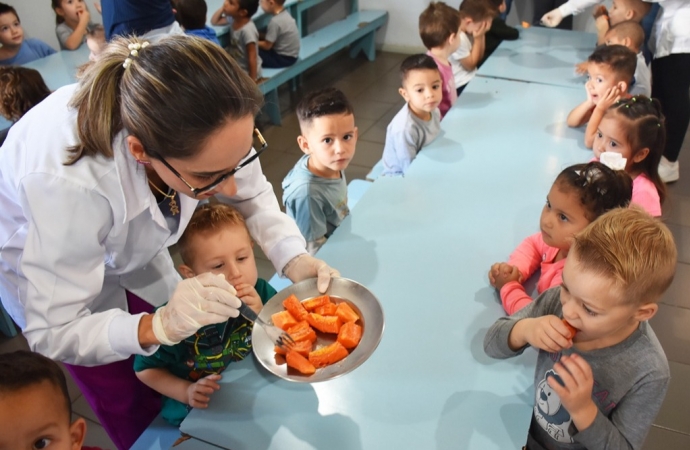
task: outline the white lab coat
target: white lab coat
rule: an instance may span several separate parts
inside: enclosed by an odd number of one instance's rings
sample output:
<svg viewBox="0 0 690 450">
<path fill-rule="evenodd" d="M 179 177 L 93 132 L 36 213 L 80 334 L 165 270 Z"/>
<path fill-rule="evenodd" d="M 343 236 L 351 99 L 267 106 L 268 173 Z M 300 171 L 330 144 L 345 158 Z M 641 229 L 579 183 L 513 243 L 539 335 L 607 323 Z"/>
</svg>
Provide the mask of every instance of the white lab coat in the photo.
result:
<svg viewBox="0 0 690 450">
<path fill-rule="evenodd" d="M 659 3 L 661 7 L 655 21 L 649 43 L 649 48 L 655 58 L 660 58 L 671 54 L 690 53 L 690 0 L 643 0 L 649 3 Z M 558 8 L 563 17 L 580 14 L 585 8 L 601 3 L 605 0 L 570 0 Z"/>
<path fill-rule="evenodd" d="M 180 279 L 166 248 L 178 241 L 198 202 L 182 194 L 180 201 L 181 216 L 178 232 L 171 233 L 150 189 L 144 171 L 129 154 L 125 143 L 126 133 L 121 131 L 113 141 L 114 158 L 84 157 L 72 166 L 63 165 L 69 155 L 65 149 L 76 143 L 76 111 L 67 106 L 77 85 L 71 85 L 60 89 L 30 111 L 12 128 L 0 153 L 0 297 L 9 314 L 22 329 L 32 349 L 54 359 L 80 365 L 100 365 L 124 359 L 133 354 L 152 354 L 157 347 L 142 349 L 138 342 L 138 327 L 140 316 L 128 314 L 125 290 L 129 290 L 155 306 L 168 301 Z M 257 161 L 239 171 L 236 177 L 239 193 L 226 201 L 236 205 L 246 218 L 250 232 L 280 272 L 289 260 L 305 251 L 305 242 L 294 222 L 280 211 L 277 200 Z"/>
</svg>

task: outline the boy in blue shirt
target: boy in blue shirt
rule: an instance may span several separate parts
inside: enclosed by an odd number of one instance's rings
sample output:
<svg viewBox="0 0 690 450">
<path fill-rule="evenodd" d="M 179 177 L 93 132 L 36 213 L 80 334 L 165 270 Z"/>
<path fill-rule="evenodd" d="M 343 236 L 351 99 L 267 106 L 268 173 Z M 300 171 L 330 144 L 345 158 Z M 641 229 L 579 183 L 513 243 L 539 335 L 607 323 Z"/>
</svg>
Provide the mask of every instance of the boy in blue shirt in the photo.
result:
<svg viewBox="0 0 690 450">
<path fill-rule="evenodd" d="M 23 29 L 19 18 L 15 9 L 11 6 L 0 2 L 0 45 L 0 65 L 21 65 L 57 52 L 43 41 L 34 38 L 24 39 Z"/>
<path fill-rule="evenodd" d="M 206 25 L 207 7 L 205 0 L 173 0 L 175 17 L 177 21 L 183 28 L 186 34 L 195 36 L 209 40 L 220 45 L 215 32 L 212 28 Z"/>
<path fill-rule="evenodd" d="M 177 427 L 186 416 L 190 408 L 206 408 L 210 400 L 210 395 L 220 388 L 221 373 L 234 361 L 242 360 L 251 350 L 252 323 L 240 316 L 229 321 L 204 327 L 179 344 L 171 346 L 161 345 L 156 353 L 149 357 L 139 355 L 135 357 L 134 368 L 139 379 L 153 389 L 163 394 L 162 417 Z M 208 272 L 224 275 L 226 280 L 235 288 L 237 297 L 259 314 L 263 306 L 276 292 L 265 280 L 259 279 L 253 252 L 253 243 L 243 217 L 234 207 L 219 203 L 201 205 L 195 212 L 178 244 L 183 263 L 178 269 L 186 279 Z"/>
<path fill-rule="evenodd" d="M 344 172 L 354 155 L 358 134 L 354 119 L 353 109 L 343 93 L 335 88 L 326 88 L 307 94 L 299 103 L 296 111 L 300 125 L 301 135 L 296 139 L 304 154 L 283 181 L 283 201 L 288 215 L 294 219 L 307 242 L 307 252 L 314 254 L 349 213 L 347 205 L 347 185 Z"/>
</svg>

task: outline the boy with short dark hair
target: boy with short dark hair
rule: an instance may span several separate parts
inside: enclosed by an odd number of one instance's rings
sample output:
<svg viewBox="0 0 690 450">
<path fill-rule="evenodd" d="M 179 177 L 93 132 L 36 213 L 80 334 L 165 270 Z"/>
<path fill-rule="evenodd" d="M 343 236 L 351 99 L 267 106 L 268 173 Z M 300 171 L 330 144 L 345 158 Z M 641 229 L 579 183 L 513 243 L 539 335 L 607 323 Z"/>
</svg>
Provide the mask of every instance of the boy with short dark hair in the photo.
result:
<svg viewBox="0 0 690 450">
<path fill-rule="evenodd" d="M 233 362 L 241 360 L 251 351 L 251 323 L 241 316 L 224 322 L 203 327 L 194 334 L 180 343 L 172 346 L 161 345 L 155 354 L 149 356 L 135 355 L 134 369 L 139 379 L 148 386 L 164 395 L 161 416 L 170 423 L 178 427 L 191 408 L 207 408 L 211 394 L 220 388 L 221 373 Z M 265 280 L 258 278 L 252 240 L 243 217 L 234 207 L 220 203 L 207 203 L 197 208 L 178 244 L 183 263 L 178 269 L 185 279 L 209 272 L 223 275 L 236 291 L 236 296 L 257 313 L 276 292 Z"/>
<path fill-rule="evenodd" d="M 259 33 L 252 19 L 258 8 L 260 0 L 225 0 L 220 9 L 213 14 L 210 22 L 214 25 L 231 25 L 231 34 L 230 41 L 226 49 L 231 56 L 235 59 L 242 69 L 246 71 L 250 77 L 258 83 L 261 76 L 262 61 L 258 51 Z"/>
<path fill-rule="evenodd" d="M 634 75 L 634 82 L 629 91 L 631 95 L 644 95 L 651 98 L 651 72 L 646 63 L 642 50 L 645 36 L 642 27 L 638 22 L 632 21 L 625 21 L 612 26 L 605 35 L 605 41 L 606 45 L 622 45 L 634 52 L 637 56 L 637 63 Z"/>
<path fill-rule="evenodd" d="M 512 316 L 499 319 L 487 332 L 484 342 L 485 351 L 491 357 L 503 359 L 521 354 L 529 345 L 539 350 L 535 375 L 536 396 L 526 448 L 530 450 L 561 449 L 640 449 L 662 403 L 670 380 L 669 366 L 663 350 L 648 322 L 658 310 L 658 302 L 675 275 L 677 252 L 673 238 L 667 227 L 638 207 L 616 209 L 602 215 L 574 238 L 562 275 L 562 286 L 547 290 L 532 303 Z"/>
<path fill-rule="evenodd" d="M 207 5 L 205 0 L 172 0 L 176 20 L 183 28 L 186 34 L 203 38 L 220 45 L 215 31 L 210 27 L 206 25 L 207 15 Z"/>
<path fill-rule="evenodd" d="M 605 109 L 612 104 L 621 96 L 627 95 L 628 88 L 631 84 L 637 65 L 637 58 L 635 53 L 622 45 L 598 46 L 588 59 L 587 70 L 589 79 L 585 85 L 587 95 L 587 99 L 571 111 L 566 119 L 569 127 L 580 127 L 589 121 L 595 108 L 601 103 L 600 108 Z"/>
<path fill-rule="evenodd" d="M 418 54 L 407 57 L 400 66 L 401 85 L 399 92 L 406 102 L 387 127 L 386 137 L 382 160 L 384 167 L 382 175 L 391 176 L 403 175 L 411 163 L 422 148 L 432 142 L 440 133 L 440 112 L 438 108 L 442 98 L 441 77 L 437 64 L 432 57 L 424 54 Z"/>
<path fill-rule="evenodd" d="M 427 8 L 419 16 L 419 31 L 423 44 L 428 50 L 427 54 L 433 58 L 437 64 L 442 80 L 442 87 L 443 97 L 439 107 L 442 119 L 457 99 L 457 94 L 450 57 L 458 48 L 460 44 L 460 15 L 459 11 L 442 2 L 431 2 Z"/>
<path fill-rule="evenodd" d="M 24 39 L 24 32 L 19 18 L 14 7 L 0 2 L 0 65 L 22 65 L 37 59 L 56 53 L 54 49 L 42 41 L 34 38 Z"/>
<path fill-rule="evenodd" d="M 86 421 L 81 417 L 72 422 L 72 414 L 71 403 L 64 374 L 57 363 L 37 353 L 22 350 L 11 353 L 0 354 L 0 449 L 36 449 L 47 448 L 59 450 L 81 450 L 86 433 Z"/>
<path fill-rule="evenodd" d="M 478 65 L 483 59 L 485 47 L 485 36 L 491 27 L 492 21 L 499 13 L 498 9 L 491 0 L 463 0 L 459 7 L 460 19 L 460 44 L 457 50 L 449 58 L 452 68 L 458 97 L 469 82 L 476 74 Z"/>
<path fill-rule="evenodd" d="M 352 106 L 342 92 L 334 88 L 325 88 L 309 93 L 303 97 L 296 109 L 301 132 L 297 139 L 298 145 L 305 154 L 299 160 L 283 181 L 283 201 L 287 214 L 294 219 L 307 242 L 307 251 L 313 255 L 340 224 L 349 213 L 347 202 L 347 185 L 344 171 L 354 156 L 358 134 Z"/>
<path fill-rule="evenodd" d="M 259 53 L 261 57 L 263 67 L 274 68 L 288 67 L 292 65 L 296 62 L 299 55 L 300 47 L 300 37 L 298 28 L 294 19 L 284 7 L 285 0 L 260 0 L 260 6 L 267 13 L 273 16 L 268 24 L 264 39 L 259 41 Z"/>
</svg>

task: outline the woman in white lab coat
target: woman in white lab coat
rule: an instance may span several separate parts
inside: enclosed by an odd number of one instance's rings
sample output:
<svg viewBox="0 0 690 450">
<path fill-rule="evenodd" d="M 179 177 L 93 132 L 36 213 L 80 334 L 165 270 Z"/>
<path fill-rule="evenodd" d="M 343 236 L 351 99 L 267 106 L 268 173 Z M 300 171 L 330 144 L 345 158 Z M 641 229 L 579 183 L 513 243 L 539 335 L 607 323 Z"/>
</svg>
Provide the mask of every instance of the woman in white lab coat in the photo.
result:
<svg viewBox="0 0 690 450">
<path fill-rule="evenodd" d="M 279 271 L 295 281 L 318 275 L 322 292 L 336 271 L 306 253 L 305 243 L 293 221 L 280 212 L 274 192 L 261 171 L 254 143 L 260 142 L 259 153 L 267 146 L 253 124 L 263 98 L 256 86 L 221 48 L 201 39 L 175 35 L 150 46 L 135 39 L 116 39 L 101 57 L 86 70 L 79 84 L 61 88 L 14 125 L 0 153 L 0 299 L 34 350 L 66 364 L 118 448 L 128 448 L 161 407 L 150 390 L 135 380 L 131 360 L 133 354 L 152 354 L 160 343 L 171 345 L 193 334 L 201 326 L 237 316 L 238 300 L 232 287 L 223 278 L 209 274 L 181 281 L 167 252 L 184 230 L 198 201 L 215 195 L 237 207 L 246 217 L 250 232 Z M 151 315 L 152 306 L 168 304 Z"/>
</svg>

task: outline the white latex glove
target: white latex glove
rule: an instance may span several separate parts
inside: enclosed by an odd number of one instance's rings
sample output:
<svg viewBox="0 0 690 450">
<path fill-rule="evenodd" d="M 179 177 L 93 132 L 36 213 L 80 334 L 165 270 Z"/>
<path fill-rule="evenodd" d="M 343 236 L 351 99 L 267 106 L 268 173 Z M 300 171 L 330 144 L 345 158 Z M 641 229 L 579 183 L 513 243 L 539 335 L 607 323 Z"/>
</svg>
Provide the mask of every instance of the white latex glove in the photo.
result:
<svg viewBox="0 0 690 450">
<path fill-rule="evenodd" d="M 545 14 L 541 19 L 541 23 L 546 26 L 551 28 L 555 27 L 559 25 L 563 19 L 562 13 L 557 8 Z"/>
<path fill-rule="evenodd" d="M 210 273 L 205 273 L 198 276 L 181 281 L 167 304 L 156 311 L 153 318 L 153 332 L 160 343 L 166 345 L 173 345 L 192 335 L 203 326 L 226 321 L 230 318 L 238 316 L 241 303 L 236 296 L 236 291 L 225 279 L 223 275 L 217 275 Z"/>
<path fill-rule="evenodd" d="M 317 286 L 320 293 L 325 293 L 328 288 L 331 278 L 340 276 L 340 273 L 326 264 L 323 260 L 318 259 L 306 253 L 291 259 L 282 271 L 291 281 L 296 282 L 309 278 L 318 277 Z"/>
</svg>

